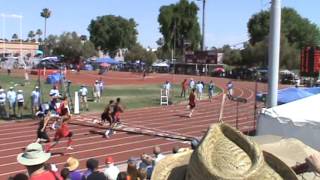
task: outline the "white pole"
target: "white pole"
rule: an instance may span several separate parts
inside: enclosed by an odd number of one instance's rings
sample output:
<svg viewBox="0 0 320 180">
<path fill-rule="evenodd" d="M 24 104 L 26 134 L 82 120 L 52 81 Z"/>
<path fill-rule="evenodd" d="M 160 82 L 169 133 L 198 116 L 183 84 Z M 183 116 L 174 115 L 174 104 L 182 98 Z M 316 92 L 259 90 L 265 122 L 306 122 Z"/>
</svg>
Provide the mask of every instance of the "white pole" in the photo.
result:
<svg viewBox="0 0 320 180">
<path fill-rule="evenodd" d="M 3 16 L 3 29 L 2 27 L 3 34 L 3 38 L 4 42 L 3 45 L 3 49 L 4 53 L 3 51 L 4 55 L 5 58 L 6 48 L 5 33 L 6 19 L 4 18 L 6 18 L 3 14 L 2 18 Z"/>
<path fill-rule="evenodd" d="M 19 27 L 20 31 L 20 64 L 23 60 L 22 51 L 22 16 L 19 17 L 19 24 L 20 22 L 19 26 L 21 27 Z"/>
<path fill-rule="evenodd" d="M 79 109 L 79 100 L 78 91 L 75 91 L 75 95 L 74 110 L 74 114 L 80 114 Z"/>
<path fill-rule="evenodd" d="M 278 87 L 279 60 L 280 50 L 280 42 L 281 20 L 281 0 L 272 0 L 271 11 L 270 13 L 271 17 L 270 26 L 269 41 L 268 62 L 268 90 L 267 107 L 273 107 L 277 105 L 277 103 L 278 97 L 277 99 Z"/>
</svg>

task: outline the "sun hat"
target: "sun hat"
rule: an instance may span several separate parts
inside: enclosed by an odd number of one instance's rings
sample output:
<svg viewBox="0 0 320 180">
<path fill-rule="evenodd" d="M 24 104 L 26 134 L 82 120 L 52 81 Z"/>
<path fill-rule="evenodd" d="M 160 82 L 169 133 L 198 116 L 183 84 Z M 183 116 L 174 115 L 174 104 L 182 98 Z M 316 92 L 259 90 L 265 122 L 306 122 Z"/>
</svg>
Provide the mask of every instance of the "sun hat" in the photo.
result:
<svg viewBox="0 0 320 180">
<path fill-rule="evenodd" d="M 73 157 L 69 157 L 66 162 L 65 166 L 68 170 L 69 168 L 69 171 L 73 171 L 78 168 L 79 164 L 79 160 Z"/>
<path fill-rule="evenodd" d="M 37 86 L 35 86 L 35 89 L 39 89 L 39 87 Z"/>
<path fill-rule="evenodd" d="M 287 179 L 293 180 L 297 179 L 296 174 L 284 163 L 279 159 L 270 153 L 263 152 L 258 145 L 240 132 L 225 124 L 212 124 L 197 148 L 194 150 L 187 150 L 168 156 L 156 163 L 151 180 L 198 180 L 202 179 L 211 180 L 220 179 L 237 180 L 244 179 L 248 180 L 263 179 L 272 179 L 276 180 Z"/>
<path fill-rule="evenodd" d="M 16 91 L 19 93 L 20 93 L 24 92 L 21 90 Z"/>
<path fill-rule="evenodd" d="M 0 89 L 0 92 L 4 92 L 4 89 Z"/>
<path fill-rule="evenodd" d="M 49 153 L 44 152 L 43 149 L 42 145 L 38 143 L 31 143 L 25 148 L 24 152 L 19 154 L 17 157 L 17 161 L 21 164 L 26 166 L 30 166 L 37 165 L 41 164 L 47 161 L 51 156 L 51 154 Z"/>
<path fill-rule="evenodd" d="M 12 86 L 8 88 L 11 90 L 14 88 Z"/>
<path fill-rule="evenodd" d="M 108 164 L 114 163 L 114 161 L 112 157 L 108 156 L 107 158 L 106 156 L 105 163 Z"/>
</svg>

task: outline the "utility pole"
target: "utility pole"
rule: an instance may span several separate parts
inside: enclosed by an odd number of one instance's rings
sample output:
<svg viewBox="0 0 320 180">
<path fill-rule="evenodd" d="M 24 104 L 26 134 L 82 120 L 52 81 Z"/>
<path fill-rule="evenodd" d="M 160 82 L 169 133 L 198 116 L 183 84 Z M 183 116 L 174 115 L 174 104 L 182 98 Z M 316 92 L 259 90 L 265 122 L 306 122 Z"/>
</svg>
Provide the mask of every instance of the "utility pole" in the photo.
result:
<svg viewBox="0 0 320 180">
<path fill-rule="evenodd" d="M 205 10 L 206 0 L 202 0 L 203 4 L 203 6 L 202 11 L 203 9 L 202 16 L 202 33 L 201 46 L 201 50 L 204 51 L 205 49 Z"/>
<path fill-rule="evenodd" d="M 270 27 L 269 40 L 268 61 L 268 88 L 267 107 L 269 108 L 273 107 L 277 105 L 278 95 L 278 88 L 279 64 L 280 46 L 280 42 L 281 20 L 281 0 L 272 0 L 271 10 L 270 12 L 271 16 Z"/>
</svg>

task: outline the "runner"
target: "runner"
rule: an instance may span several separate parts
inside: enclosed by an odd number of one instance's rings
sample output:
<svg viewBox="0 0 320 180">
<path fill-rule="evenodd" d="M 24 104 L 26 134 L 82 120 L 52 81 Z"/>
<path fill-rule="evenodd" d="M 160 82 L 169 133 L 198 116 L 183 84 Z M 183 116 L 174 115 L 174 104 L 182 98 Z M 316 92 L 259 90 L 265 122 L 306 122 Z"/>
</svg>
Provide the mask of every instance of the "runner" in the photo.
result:
<svg viewBox="0 0 320 180">
<path fill-rule="evenodd" d="M 114 122 L 114 123 L 119 124 L 121 124 L 120 119 L 120 113 L 123 113 L 124 111 L 124 110 L 121 104 L 121 99 L 118 97 L 116 100 L 116 102 L 113 109 L 112 115 Z"/>
<path fill-rule="evenodd" d="M 50 117 L 46 117 L 44 113 L 40 111 L 36 113 L 36 117 L 38 121 L 39 119 L 39 126 L 37 132 L 37 138 L 36 143 L 46 143 L 50 142 L 50 140 L 48 134 L 46 132 L 46 126 L 47 126 L 50 119 Z"/>
<path fill-rule="evenodd" d="M 106 123 L 106 121 L 108 121 L 110 126 L 112 125 L 113 121 L 112 114 L 113 110 L 114 102 L 113 100 L 110 100 L 108 105 L 105 107 L 104 111 L 101 115 L 101 120 L 100 124 L 102 125 Z"/>
<path fill-rule="evenodd" d="M 65 114 L 63 115 L 62 113 L 67 112 L 68 112 L 68 110 L 67 106 L 64 106 L 63 110 L 62 108 L 61 110 L 62 114 L 59 126 L 56 131 L 54 138 L 54 142 L 51 146 L 49 143 L 47 147 L 46 145 L 46 151 L 48 152 L 55 146 L 59 143 L 60 139 L 64 138 L 68 138 L 67 145 L 67 150 L 73 150 L 72 145 L 71 147 L 72 141 L 72 139 L 73 133 L 69 130 L 68 123 L 71 119 L 71 117 L 70 113 Z M 64 97 L 65 99 L 67 98 L 65 97 Z"/>
<path fill-rule="evenodd" d="M 186 91 L 188 87 L 188 84 L 187 79 L 184 79 L 184 80 L 181 85 L 181 97 L 185 97 Z"/>
<path fill-rule="evenodd" d="M 229 81 L 227 84 L 227 95 L 229 99 L 232 98 L 233 94 L 233 85 L 232 81 Z"/>
<path fill-rule="evenodd" d="M 190 119 L 192 116 L 192 114 L 196 105 L 196 100 L 195 89 L 194 87 L 191 91 L 190 95 L 189 96 L 189 103 L 188 105 L 190 112 L 188 116 Z"/>
</svg>

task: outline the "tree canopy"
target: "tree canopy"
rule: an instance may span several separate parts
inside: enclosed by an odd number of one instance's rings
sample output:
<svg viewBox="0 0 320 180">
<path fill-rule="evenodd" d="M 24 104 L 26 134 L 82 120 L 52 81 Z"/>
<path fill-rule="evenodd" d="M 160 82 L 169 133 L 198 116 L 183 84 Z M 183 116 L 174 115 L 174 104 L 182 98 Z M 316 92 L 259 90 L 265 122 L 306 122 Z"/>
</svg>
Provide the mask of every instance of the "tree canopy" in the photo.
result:
<svg viewBox="0 0 320 180">
<path fill-rule="evenodd" d="M 156 54 L 154 52 L 150 51 L 149 51 L 144 48 L 139 44 L 137 44 L 131 48 L 127 53 L 125 56 L 125 60 L 128 61 L 132 61 L 139 60 L 143 61 L 148 65 L 150 66 L 157 58 Z"/>
<path fill-rule="evenodd" d="M 114 51 L 120 48 L 126 48 L 130 49 L 136 44 L 138 31 L 137 33 L 136 27 L 137 25 L 134 19 L 126 19 L 120 16 L 107 15 L 105 16 L 100 16 L 95 19 L 96 20 L 92 20 L 88 27 L 88 31 L 90 32 L 90 39 L 94 44 L 96 48 L 99 48 L 105 52 L 110 52 L 112 55 Z"/>
<path fill-rule="evenodd" d="M 181 54 L 183 51 L 185 41 L 191 43 L 191 48 L 195 50 L 199 48 L 199 45 L 201 37 L 200 33 L 200 29 L 197 16 L 198 9 L 197 5 L 193 2 L 189 2 L 188 0 L 180 0 L 179 3 L 162 6 L 159 11 L 158 21 L 160 25 L 160 31 L 163 36 L 163 48 L 166 50 L 172 49 L 174 46 Z"/>
<path fill-rule="evenodd" d="M 300 48 L 307 46 L 319 45 L 320 41 L 320 32 L 318 26 L 312 23 L 306 18 L 301 17 L 297 12 L 297 11 L 291 8 L 286 8 L 286 7 L 282 9 L 281 32 L 287 39 L 289 44 L 296 44 Z M 250 43 L 253 45 L 258 42 L 263 40 L 267 37 L 269 33 L 270 13 L 269 11 L 263 11 L 253 15 L 250 19 L 247 25 L 250 38 Z"/>
<path fill-rule="evenodd" d="M 62 55 L 64 56 L 66 61 L 71 62 L 79 61 L 81 57 L 86 58 L 91 57 L 96 55 L 97 53 L 94 46 L 92 42 L 88 41 L 84 41 L 74 32 L 65 32 L 59 36 L 49 35 L 47 39 L 47 46 L 50 51 L 51 52 L 47 54 L 54 55 Z"/>
</svg>

